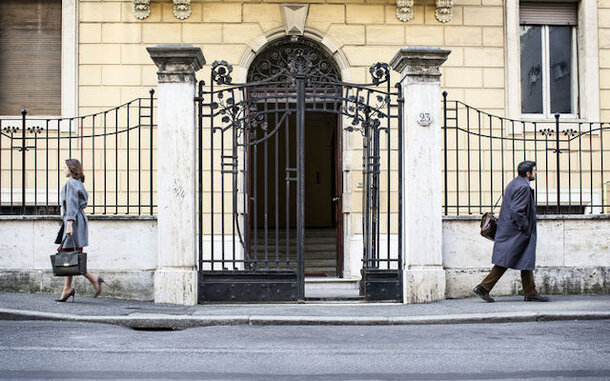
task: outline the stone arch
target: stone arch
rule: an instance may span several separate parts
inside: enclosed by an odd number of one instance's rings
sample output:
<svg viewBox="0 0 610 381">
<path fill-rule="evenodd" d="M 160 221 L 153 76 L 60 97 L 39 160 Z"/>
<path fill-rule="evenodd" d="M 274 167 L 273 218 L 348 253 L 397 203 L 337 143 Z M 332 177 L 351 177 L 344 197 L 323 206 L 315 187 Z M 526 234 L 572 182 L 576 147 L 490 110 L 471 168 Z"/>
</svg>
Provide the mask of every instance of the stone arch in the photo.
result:
<svg viewBox="0 0 610 381">
<path fill-rule="evenodd" d="M 237 78 L 236 79 L 238 83 L 243 83 L 247 82 L 248 72 L 257 55 L 272 43 L 288 37 L 283 27 L 267 33 L 253 40 L 249 45 L 250 49 L 242 55 L 237 72 Z M 350 72 L 350 66 L 346 57 L 339 48 L 339 44 L 333 38 L 310 29 L 306 29 L 303 36 L 308 40 L 319 44 L 321 48 L 333 59 L 339 70 L 340 75 L 339 79 L 345 82 L 349 81 L 351 77 Z"/>
<path fill-rule="evenodd" d="M 341 81 L 341 74 L 338 66 L 335 60 L 324 48 L 321 44 L 306 37 L 300 37 L 296 38 L 286 36 L 286 37 L 274 40 L 263 47 L 256 56 L 248 69 L 247 83 L 262 81 L 266 79 L 279 74 L 282 70 L 286 70 L 291 55 L 298 51 L 310 57 L 312 66 L 327 78 L 332 78 L 337 81 Z M 286 74 L 281 74 L 279 80 Z"/>
</svg>

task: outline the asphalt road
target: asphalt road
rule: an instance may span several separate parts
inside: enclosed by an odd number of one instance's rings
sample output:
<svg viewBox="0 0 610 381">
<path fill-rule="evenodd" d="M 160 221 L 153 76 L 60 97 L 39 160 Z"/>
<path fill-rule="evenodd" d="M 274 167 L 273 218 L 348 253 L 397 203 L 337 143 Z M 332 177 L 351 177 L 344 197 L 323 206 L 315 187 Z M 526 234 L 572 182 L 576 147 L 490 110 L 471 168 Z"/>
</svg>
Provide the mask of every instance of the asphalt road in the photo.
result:
<svg viewBox="0 0 610 381">
<path fill-rule="evenodd" d="M 235 380 L 445 380 L 472 380 L 571 379 L 610 380 L 610 321 L 577 321 L 502 324 L 368 327 L 324 326 L 250 326 L 194 328 L 182 331 L 139 331 L 108 325 L 62 322 L 22 321 L 0 321 L 0 379 L 80 379 L 84 380 L 111 379 L 191 380 L 196 379 Z"/>
</svg>

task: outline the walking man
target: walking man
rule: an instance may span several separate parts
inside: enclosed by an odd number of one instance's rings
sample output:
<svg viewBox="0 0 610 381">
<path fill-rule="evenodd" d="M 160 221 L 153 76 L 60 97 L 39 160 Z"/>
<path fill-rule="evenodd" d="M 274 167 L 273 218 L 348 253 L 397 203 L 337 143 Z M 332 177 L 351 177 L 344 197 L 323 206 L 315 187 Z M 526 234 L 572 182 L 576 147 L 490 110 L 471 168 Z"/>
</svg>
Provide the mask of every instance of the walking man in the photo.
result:
<svg viewBox="0 0 610 381">
<path fill-rule="evenodd" d="M 518 177 L 511 181 L 505 189 L 496 231 L 492 260 L 494 266 L 482 282 L 474 288 L 474 293 L 487 302 L 495 302 L 489 294 L 494 286 L 508 268 L 520 270 L 525 301 L 547 302 L 548 298 L 537 293 L 535 289 L 534 276 L 536 248 L 536 210 L 534 192 L 529 183 L 536 179 L 536 163 L 532 161 L 523 161 L 518 166 Z"/>
</svg>

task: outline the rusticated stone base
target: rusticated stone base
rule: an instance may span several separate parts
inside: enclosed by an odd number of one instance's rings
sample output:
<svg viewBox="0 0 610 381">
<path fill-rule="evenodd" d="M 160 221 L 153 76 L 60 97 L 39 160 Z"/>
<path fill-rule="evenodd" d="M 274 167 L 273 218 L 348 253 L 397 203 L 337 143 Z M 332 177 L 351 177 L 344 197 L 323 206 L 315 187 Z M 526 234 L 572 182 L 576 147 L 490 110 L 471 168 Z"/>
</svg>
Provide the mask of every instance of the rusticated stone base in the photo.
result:
<svg viewBox="0 0 610 381">
<path fill-rule="evenodd" d="M 538 267 L 535 273 L 535 279 L 537 291 L 543 294 L 610 294 L 610 267 Z M 446 298 L 460 298 L 474 296 L 472 290 L 487 274 L 490 269 L 446 269 Z M 519 271 L 509 269 L 495 286 L 490 294 L 498 296 L 522 294 L 521 280 Z"/>
<path fill-rule="evenodd" d="M 154 299 L 155 303 L 164 303 L 186 305 L 193 305 L 197 304 L 197 270 L 177 269 L 168 268 L 170 269 L 161 269 L 156 271 L 155 276 Z"/>
<path fill-rule="evenodd" d="M 423 303 L 432 302 L 445 299 L 445 272 L 441 266 L 431 266 L 429 267 L 422 267 L 412 268 L 405 271 L 404 300 L 405 303 Z"/>
<path fill-rule="evenodd" d="M 154 271 L 100 271 L 94 270 L 93 275 L 102 277 L 105 281 L 103 285 L 103 297 L 131 300 L 153 301 L 153 285 Z M 64 284 L 64 278 L 54 276 L 50 270 L 0 270 L 0 291 L 7 292 L 39 293 L 60 294 Z M 83 276 L 78 276 L 73 278 L 73 285 L 77 296 L 93 296 L 94 289 L 90 282 Z"/>
</svg>

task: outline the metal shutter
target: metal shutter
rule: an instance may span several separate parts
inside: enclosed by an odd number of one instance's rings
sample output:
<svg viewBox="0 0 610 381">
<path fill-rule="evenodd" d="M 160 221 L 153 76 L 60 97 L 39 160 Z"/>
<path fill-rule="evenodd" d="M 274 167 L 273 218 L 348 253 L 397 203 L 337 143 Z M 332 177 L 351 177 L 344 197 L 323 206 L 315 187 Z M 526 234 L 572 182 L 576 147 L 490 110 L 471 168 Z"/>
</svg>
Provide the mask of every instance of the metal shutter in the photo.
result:
<svg viewBox="0 0 610 381">
<path fill-rule="evenodd" d="M 519 9 L 520 25 L 577 25 L 577 2 L 527 2 L 521 1 Z"/>
<path fill-rule="evenodd" d="M 0 0 L 0 115 L 18 115 L 21 108 L 26 108 L 31 115 L 61 115 L 61 26 L 62 0 Z"/>
</svg>

